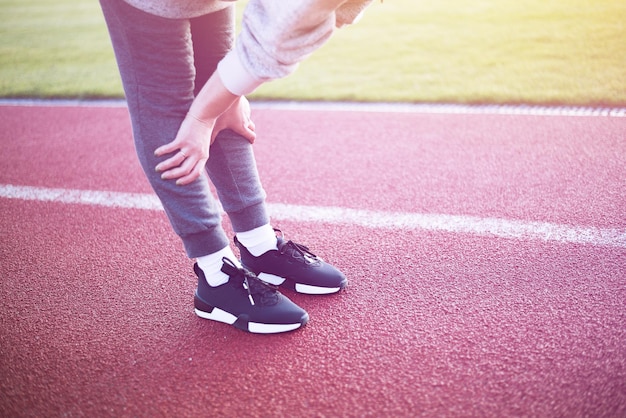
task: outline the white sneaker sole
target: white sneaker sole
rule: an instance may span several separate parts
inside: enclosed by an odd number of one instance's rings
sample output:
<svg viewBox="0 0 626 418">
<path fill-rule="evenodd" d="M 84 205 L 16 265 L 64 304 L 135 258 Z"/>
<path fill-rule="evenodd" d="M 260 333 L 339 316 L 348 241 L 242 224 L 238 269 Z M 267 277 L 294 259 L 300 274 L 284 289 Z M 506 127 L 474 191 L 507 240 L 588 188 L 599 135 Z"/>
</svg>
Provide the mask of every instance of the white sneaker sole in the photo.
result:
<svg viewBox="0 0 626 418">
<path fill-rule="evenodd" d="M 342 288 L 338 287 L 332 288 L 319 287 L 297 283 L 295 285 L 295 291 L 299 293 L 314 295 L 319 295 L 330 294 L 338 292 Z"/>
<path fill-rule="evenodd" d="M 281 333 L 291 331 L 299 328 L 303 325 L 301 323 L 287 324 L 268 324 L 251 322 L 247 322 L 247 331 L 252 333 L 267 334 Z M 212 320 L 232 325 L 234 325 L 238 318 L 231 314 L 218 308 L 213 308 L 212 312 L 205 312 L 195 308 L 195 314 L 204 319 Z"/>
<path fill-rule="evenodd" d="M 295 283 L 291 280 L 289 284 L 293 284 L 292 288 L 298 293 L 314 295 L 319 295 L 330 294 L 338 292 L 342 287 L 334 287 L 332 288 L 315 286 L 298 283 Z M 278 286 L 283 284 L 286 280 L 285 278 L 275 275 L 267 273 L 261 272 L 256 276 L 261 280 L 268 283 Z"/>
</svg>

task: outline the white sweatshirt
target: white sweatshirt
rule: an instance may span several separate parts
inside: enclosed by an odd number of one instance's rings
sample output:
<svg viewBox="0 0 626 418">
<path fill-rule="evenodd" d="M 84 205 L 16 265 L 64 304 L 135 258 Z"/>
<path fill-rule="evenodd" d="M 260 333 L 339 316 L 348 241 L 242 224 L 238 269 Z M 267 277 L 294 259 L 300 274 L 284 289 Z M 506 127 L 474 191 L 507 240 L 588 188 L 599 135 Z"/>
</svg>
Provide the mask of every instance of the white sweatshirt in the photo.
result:
<svg viewBox="0 0 626 418">
<path fill-rule="evenodd" d="M 244 12 L 241 31 L 234 47 L 218 65 L 218 74 L 228 90 L 237 95 L 247 95 L 265 82 L 284 77 L 293 72 L 299 63 L 328 40 L 336 27 L 340 27 L 355 22 L 362 12 L 373 0 L 250 0 Z M 129 4 L 148 13 L 168 18 L 191 18 L 223 9 L 232 1 L 225 0 L 124 0 Z"/>
</svg>

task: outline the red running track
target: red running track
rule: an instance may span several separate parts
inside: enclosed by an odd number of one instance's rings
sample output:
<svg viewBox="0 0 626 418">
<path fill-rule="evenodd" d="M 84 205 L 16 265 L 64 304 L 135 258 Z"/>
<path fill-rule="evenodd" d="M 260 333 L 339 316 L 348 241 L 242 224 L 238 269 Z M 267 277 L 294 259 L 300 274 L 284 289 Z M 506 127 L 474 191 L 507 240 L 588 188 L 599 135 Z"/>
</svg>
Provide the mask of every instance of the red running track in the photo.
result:
<svg viewBox="0 0 626 418">
<path fill-rule="evenodd" d="M 36 416 L 209 416 L 482 417 L 487 416 L 626 417 L 626 246 L 623 241 L 581 243 L 527 238 L 506 238 L 469 231 L 385 228 L 353 223 L 279 221 L 275 224 L 344 270 L 351 282 L 344 292 L 326 298 L 287 294 L 309 312 L 312 321 L 301 331 L 275 336 L 250 335 L 228 326 L 196 318 L 191 305 L 196 278 L 162 211 L 0 197 L 1 305 L 0 312 L 0 416 Z M 394 213 L 447 214 L 528 222 L 538 221 L 626 234 L 626 117 L 522 116 L 265 109 L 253 111 L 260 137 L 255 146 L 261 174 L 271 203 L 361 209 L 392 219 Z M 151 193 L 134 157 L 126 109 L 113 107 L 13 106 L 0 106 L 2 156 L 0 185 L 120 192 Z"/>
</svg>

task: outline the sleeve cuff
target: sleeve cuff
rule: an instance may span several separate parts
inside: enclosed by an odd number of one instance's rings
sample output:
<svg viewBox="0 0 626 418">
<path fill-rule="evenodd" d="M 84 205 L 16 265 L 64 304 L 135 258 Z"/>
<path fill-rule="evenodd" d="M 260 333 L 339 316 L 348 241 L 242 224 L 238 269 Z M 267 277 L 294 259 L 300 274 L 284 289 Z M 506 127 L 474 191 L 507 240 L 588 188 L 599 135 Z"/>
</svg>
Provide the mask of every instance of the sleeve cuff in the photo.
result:
<svg viewBox="0 0 626 418">
<path fill-rule="evenodd" d="M 247 95 L 251 93 L 257 88 L 264 83 L 264 80 L 256 78 L 246 70 L 237 53 L 236 49 L 232 49 L 218 64 L 217 70 L 221 80 L 225 87 L 232 93 L 239 96 Z"/>
</svg>

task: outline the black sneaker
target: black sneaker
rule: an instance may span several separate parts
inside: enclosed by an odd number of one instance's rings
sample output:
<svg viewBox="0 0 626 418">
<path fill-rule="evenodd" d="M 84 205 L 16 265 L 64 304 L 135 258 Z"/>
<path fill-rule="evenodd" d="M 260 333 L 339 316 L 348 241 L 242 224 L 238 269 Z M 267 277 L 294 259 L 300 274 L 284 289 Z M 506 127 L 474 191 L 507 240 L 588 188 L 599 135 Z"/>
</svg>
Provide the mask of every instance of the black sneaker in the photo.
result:
<svg viewBox="0 0 626 418">
<path fill-rule="evenodd" d="M 194 298 L 195 314 L 202 318 L 227 323 L 245 331 L 264 334 L 285 332 L 299 328 L 308 322 L 309 316 L 305 311 L 279 292 L 275 286 L 269 285 L 261 281 L 251 272 L 236 267 L 230 259 L 224 257 L 221 271 L 229 276 L 229 281 L 223 285 L 212 287 L 207 283 L 204 273 L 196 263 L 193 268 L 198 278 L 198 286 Z"/>
<path fill-rule="evenodd" d="M 329 294 L 337 292 L 346 286 L 347 280 L 342 272 L 313 254 L 306 246 L 285 240 L 280 230 L 275 230 L 279 235 L 277 239 L 277 250 L 271 250 L 258 257 L 253 256 L 235 237 L 235 242 L 240 250 L 242 264 L 248 269 L 255 273 L 259 279 L 274 285 L 282 285 L 299 293 L 310 294 Z"/>
</svg>

